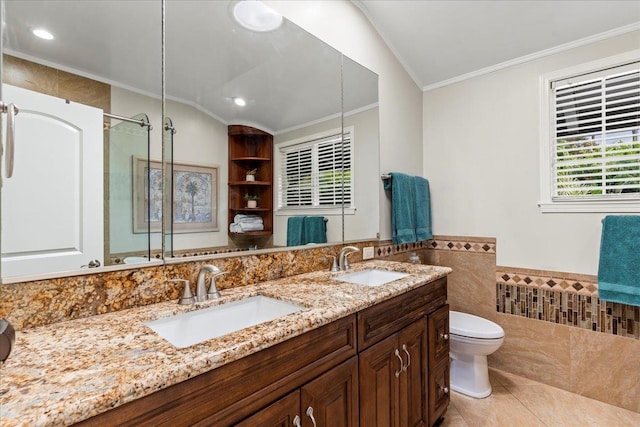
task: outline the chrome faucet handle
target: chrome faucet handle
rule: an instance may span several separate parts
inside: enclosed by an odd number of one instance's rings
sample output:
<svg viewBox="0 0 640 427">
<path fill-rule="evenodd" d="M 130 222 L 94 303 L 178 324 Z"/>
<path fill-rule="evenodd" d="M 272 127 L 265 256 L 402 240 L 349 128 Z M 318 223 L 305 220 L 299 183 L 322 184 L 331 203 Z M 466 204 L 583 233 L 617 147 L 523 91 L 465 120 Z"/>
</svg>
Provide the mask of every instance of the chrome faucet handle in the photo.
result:
<svg viewBox="0 0 640 427">
<path fill-rule="evenodd" d="M 338 265 L 337 258 L 336 256 L 332 256 L 333 260 L 332 265 L 330 269 L 331 272 L 335 272 L 340 271 L 340 269 Z"/>
<path fill-rule="evenodd" d="M 172 279 L 168 282 L 183 283 L 184 286 L 182 296 L 178 299 L 178 304 L 183 305 L 189 305 L 195 303 L 195 298 L 192 293 L 189 281 L 185 279 Z"/>
<path fill-rule="evenodd" d="M 197 278 L 196 287 L 196 301 L 200 302 L 205 301 L 208 299 L 206 286 L 205 281 L 206 272 L 208 271 L 215 274 L 220 272 L 220 269 L 218 267 L 211 265 L 205 265 L 200 268 Z"/>
<path fill-rule="evenodd" d="M 223 275 L 229 273 L 226 271 L 220 271 L 222 272 L 214 273 L 211 278 L 211 283 L 209 289 L 207 293 L 207 298 L 208 300 L 220 298 L 221 296 L 220 292 L 217 289 L 216 282 L 216 278 Z"/>
</svg>

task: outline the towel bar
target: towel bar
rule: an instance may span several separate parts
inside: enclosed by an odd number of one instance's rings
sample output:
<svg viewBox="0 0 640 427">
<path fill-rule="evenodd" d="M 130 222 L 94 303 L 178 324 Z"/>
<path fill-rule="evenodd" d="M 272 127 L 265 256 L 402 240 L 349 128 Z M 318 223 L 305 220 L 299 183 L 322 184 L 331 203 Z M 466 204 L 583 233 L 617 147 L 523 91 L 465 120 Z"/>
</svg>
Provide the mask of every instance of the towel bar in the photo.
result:
<svg viewBox="0 0 640 427">
<path fill-rule="evenodd" d="M 381 174 L 381 180 L 387 180 L 392 178 L 393 177 L 389 174 Z"/>
</svg>

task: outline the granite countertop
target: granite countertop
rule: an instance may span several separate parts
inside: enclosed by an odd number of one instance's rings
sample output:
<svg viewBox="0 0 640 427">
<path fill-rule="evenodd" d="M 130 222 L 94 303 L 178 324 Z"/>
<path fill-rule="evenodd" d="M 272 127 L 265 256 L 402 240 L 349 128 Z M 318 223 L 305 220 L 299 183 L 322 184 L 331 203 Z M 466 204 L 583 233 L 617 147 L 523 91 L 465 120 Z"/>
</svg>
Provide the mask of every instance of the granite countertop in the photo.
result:
<svg viewBox="0 0 640 427">
<path fill-rule="evenodd" d="M 22 426 L 69 425 L 183 381 L 351 314 L 449 274 L 450 268 L 376 260 L 353 264 L 353 271 L 374 268 L 411 273 L 408 277 L 377 287 L 362 286 L 332 279 L 343 272 L 318 271 L 267 282 L 224 290 L 221 299 L 188 306 L 179 305 L 172 301 L 29 329 L 18 332 L 14 351 L 0 370 L 0 426 Z M 262 295 L 298 304 L 307 308 L 295 313 L 186 348 L 178 350 L 146 326 L 144 322 L 256 295 Z"/>
</svg>

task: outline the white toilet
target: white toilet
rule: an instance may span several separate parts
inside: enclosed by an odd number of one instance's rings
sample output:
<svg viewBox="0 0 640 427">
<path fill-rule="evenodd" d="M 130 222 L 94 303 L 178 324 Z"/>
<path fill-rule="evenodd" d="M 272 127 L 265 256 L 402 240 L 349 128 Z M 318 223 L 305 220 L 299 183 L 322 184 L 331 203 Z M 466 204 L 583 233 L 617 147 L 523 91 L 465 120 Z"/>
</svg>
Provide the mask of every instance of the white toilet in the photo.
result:
<svg viewBox="0 0 640 427">
<path fill-rule="evenodd" d="M 454 311 L 450 311 L 450 355 L 451 359 L 450 382 L 451 389 L 463 394 L 476 398 L 483 398 L 489 396 L 492 390 L 488 375 L 487 355 L 496 351 L 504 343 L 504 330 L 498 325 L 486 319 L 469 314 Z"/>
</svg>

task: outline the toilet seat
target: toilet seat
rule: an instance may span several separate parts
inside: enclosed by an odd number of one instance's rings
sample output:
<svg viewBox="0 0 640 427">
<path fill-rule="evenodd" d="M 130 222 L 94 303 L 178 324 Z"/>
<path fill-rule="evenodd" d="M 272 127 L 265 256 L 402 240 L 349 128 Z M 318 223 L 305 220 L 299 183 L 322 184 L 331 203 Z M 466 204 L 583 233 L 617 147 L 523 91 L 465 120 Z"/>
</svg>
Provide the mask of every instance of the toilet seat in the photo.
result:
<svg viewBox="0 0 640 427">
<path fill-rule="evenodd" d="M 465 337 L 476 339 L 486 339 L 491 340 L 504 338 L 504 329 L 495 323 L 483 318 L 469 314 L 454 311 L 450 311 L 450 334 Z"/>
</svg>

